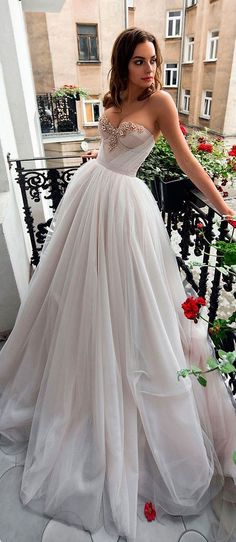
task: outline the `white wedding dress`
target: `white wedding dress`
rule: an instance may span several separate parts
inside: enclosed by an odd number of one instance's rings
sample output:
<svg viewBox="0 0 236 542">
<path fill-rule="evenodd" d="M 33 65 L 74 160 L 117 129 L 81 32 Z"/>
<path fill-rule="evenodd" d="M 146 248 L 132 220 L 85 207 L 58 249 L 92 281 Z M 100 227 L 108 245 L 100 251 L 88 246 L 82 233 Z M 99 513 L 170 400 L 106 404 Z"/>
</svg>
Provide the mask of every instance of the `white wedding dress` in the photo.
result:
<svg viewBox="0 0 236 542">
<path fill-rule="evenodd" d="M 204 367 L 211 350 L 204 321 L 195 324 L 185 318 L 181 306 L 186 297 L 173 251 L 157 204 L 145 183 L 136 177 L 137 170 L 154 146 L 153 136 L 145 127 L 128 121 L 114 128 L 104 113 L 100 120 L 101 146 L 97 159 L 89 161 L 76 172 L 58 208 L 40 260 L 18 314 L 15 326 L 0 355 L 0 420 L 1 446 L 13 452 L 27 446 L 27 451 L 21 489 L 22 502 L 48 516 L 95 532 L 102 524 L 109 533 L 126 536 L 128 540 L 136 540 L 137 513 L 143 517 L 143 504 L 151 500 L 158 510 L 175 515 L 197 514 L 221 491 L 225 477 L 236 480 L 236 467 L 232 460 L 232 453 L 236 448 L 235 410 L 222 378 L 215 372 L 209 375 L 206 390 L 189 378 L 177 380 L 177 371 L 192 362 Z"/>
</svg>

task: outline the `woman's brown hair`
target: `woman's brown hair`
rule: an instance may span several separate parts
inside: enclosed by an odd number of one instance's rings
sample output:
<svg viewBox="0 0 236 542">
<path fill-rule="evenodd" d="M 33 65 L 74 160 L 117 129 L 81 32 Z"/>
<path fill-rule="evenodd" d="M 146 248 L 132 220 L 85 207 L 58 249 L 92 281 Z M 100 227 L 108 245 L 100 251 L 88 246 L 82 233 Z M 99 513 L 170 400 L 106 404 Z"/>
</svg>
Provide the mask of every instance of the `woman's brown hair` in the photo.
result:
<svg viewBox="0 0 236 542">
<path fill-rule="evenodd" d="M 122 101 L 121 96 L 122 91 L 126 90 L 128 81 L 128 64 L 133 55 L 135 49 L 138 44 L 148 41 L 154 44 L 157 62 L 157 67 L 153 84 L 142 92 L 138 98 L 138 100 L 143 100 L 155 92 L 158 88 L 162 88 L 161 81 L 161 68 L 162 58 L 159 46 L 154 35 L 139 28 L 133 27 L 125 30 L 118 36 L 113 46 L 111 61 L 109 92 L 106 93 L 103 100 L 103 106 L 106 108 L 113 106 L 120 107 Z"/>
</svg>

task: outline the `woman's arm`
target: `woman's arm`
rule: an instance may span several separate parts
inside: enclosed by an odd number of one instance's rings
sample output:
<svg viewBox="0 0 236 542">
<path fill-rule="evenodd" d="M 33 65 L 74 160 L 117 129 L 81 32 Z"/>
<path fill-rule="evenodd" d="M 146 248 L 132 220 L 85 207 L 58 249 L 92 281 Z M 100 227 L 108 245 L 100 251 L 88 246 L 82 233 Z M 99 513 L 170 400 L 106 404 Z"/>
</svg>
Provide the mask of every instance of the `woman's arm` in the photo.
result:
<svg viewBox="0 0 236 542">
<path fill-rule="evenodd" d="M 94 149 L 89 151 L 88 152 L 83 154 L 82 157 L 87 158 L 89 158 L 96 159 L 99 151 Z"/>
<path fill-rule="evenodd" d="M 225 215 L 230 218 L 236 214 L 226 203 L 220 194 L 209 176 L 201 165 L 191 152 L 179 126 L 178 112 L 171 96 L 166 91 L 161 91 L 152 97 L 156 98 L 152 101 L 153 113 L 155 108 L 156 123 L 171 147 L 174 153 L 177 163 L 186 175 L 209 200 L 221 215 Z"/>
</svg>

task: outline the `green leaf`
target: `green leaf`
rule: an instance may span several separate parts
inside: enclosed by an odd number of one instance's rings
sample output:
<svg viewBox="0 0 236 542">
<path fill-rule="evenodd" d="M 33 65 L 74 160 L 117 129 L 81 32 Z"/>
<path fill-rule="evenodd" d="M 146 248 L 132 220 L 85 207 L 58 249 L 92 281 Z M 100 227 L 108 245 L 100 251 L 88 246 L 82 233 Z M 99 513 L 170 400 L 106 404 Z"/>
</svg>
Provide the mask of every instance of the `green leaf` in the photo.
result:
<svg viewBox="0 0 236 542">
<path fill-rule="evenodd" d="M 217 368 L 219 364 L 218 363 L 214 358 L 209 358 L 207 361 L 207 367 L 211 369 L 213 369 Z"/>
<path fill-rule="evenodd" d="M 183 369 L 177 372 L 178 380 L 179 380 L 181 376 L 184 378 L 188 376 L 189 376 L 190 372 L 191 372 L 190 369 L 185 368 L 187 369 Z"/>
<path fill-rule="evenodd" d="M 223 267 L 217 267 L 217 268 L 223 275 L 228 276 L 229 274 L 229 272 Z"/>
<path fill-rule="evenodd" d="M 236 320 L 236 311 L 234 311 L 232 315 L 228 318 L 228 322 L 231 323 L 235 322 Z"/>
<path fill-rule="evenodd" d="M 234 451 L 232 455 L 233 461 L 236 465 L 236 451 Z"/>
<path fill-rule="evenodd" d="M 230 363 L 226 363 L 219 365 L 219 370 L 224 374 L 228 374 L 232 372 L 236 371 L 236 370 L 235 366 Z"/>
<path fill-rule="evenodd" d="M 218 353 L 219 357 L 221 358 L 225 358 L 227 356 L 227 352 L 224 351 L 220 349 L 219 348 Z"/>
<path fill-rule="evenodd" d="M 194 365 L 192 367 L 191 365 L 191 370 L 193 375 L 201 374 L 202 372 L 202 370 L 198 367 Z"/>
<path fill-rule="evenodd" d="M 236 352 L 227 352 L 227 360 L 231 363 L 233 363 L 236 359 Z M 235 369 L 236 371 L 236 368 Z"/>
<path fill-rule="evenodd" d="M 200 384 L 204 387 L 208 386 L 207 385 L 207 381 L 203 376 L 199 376 L 197 379 Z"/>
</svg>

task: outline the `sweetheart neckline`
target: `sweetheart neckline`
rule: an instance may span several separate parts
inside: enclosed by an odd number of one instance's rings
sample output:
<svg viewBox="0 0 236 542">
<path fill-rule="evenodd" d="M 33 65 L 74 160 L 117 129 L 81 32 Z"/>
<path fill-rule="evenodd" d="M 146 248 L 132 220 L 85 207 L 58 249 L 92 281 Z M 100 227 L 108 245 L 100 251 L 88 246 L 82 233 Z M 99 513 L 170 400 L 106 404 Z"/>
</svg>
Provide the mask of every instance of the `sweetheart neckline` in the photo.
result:
<svg viewBox="0 0 236 542">
<path fill-rule="evenodd" d="M 100 118 L 104 117 L 109 124 L 114 130 L 118 131 L 120 128 L 122 124 L 129 122 L 135 126 L 141 127 L 148 132 L 151 137 L 152 137 L 154 142 L 155 142 L 155 138 L 152 132 L 141 124 L 139 123 L 135 123 L 132 121 L 127 120 L 123 119 L 118 126 L 114 126 L 109 119 L 105 112 L 103 112 Z"/>
</svg>

